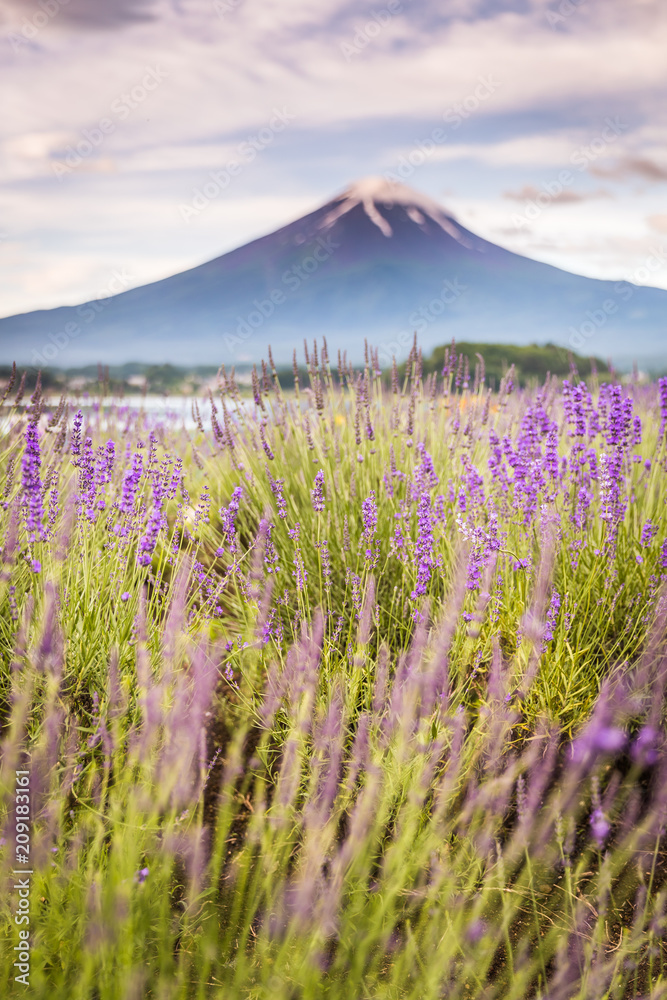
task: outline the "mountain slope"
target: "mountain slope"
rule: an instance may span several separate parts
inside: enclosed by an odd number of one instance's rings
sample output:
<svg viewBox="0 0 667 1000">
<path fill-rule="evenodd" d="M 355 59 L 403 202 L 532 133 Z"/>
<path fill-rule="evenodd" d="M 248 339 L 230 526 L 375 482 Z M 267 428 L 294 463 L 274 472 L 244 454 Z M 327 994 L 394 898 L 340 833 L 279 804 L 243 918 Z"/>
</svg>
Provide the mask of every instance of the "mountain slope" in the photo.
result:
<svg viewBox="0 0 667 1000">
<path fill-rule="evenodd" d="M 635 358 L 643 364 L 667 359 L 667 291 L 581 277 L 507 251 L 467 231 L 431 199 L 403 186 L 370 177 L 354 185 L 317 210 L 283 228 L 202 265 L 160 281 L 127 291 L 102 302 L 36 312 L 0 319 L 0 360 L 69 366 L 95 362 L 152 361 L 179 364 L 231 363 L 258 359 L 271 343 L 276 363 L 287 362 L 304 337 L 327 336 L 331 350 L 344 349 L 355 362 L 362 356 L 364 337 L 381 348 L 381 358 L 388 363 L 394 353 L 401 357 L 416 330 L 425 350 L 450 338 L 523 344 L 549 341 L 626 364 Z"/>
</svg>

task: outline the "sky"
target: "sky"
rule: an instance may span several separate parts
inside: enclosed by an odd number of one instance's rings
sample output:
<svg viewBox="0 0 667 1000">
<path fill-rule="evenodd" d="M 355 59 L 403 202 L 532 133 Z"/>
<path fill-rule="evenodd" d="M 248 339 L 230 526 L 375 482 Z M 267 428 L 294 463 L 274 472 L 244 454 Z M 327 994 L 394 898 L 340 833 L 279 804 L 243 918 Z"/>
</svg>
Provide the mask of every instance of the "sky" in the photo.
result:
<svg viewBox="0 0 667 1000">
<path fill-rule="evenodd" d="M 434 198 L 470 230 L 512 250 L 581 274 L 667 287 L 667 4 L 662 0 L 383 0 L 370 5 L 342 0 L 0 0 L 0 85 L 4 96 L 0 130 L 0 316 L 76 303 L 183 271 L 278 228 L 321 205 L 361 176 L 382 175 L 401 180 Z"/>
</svg>

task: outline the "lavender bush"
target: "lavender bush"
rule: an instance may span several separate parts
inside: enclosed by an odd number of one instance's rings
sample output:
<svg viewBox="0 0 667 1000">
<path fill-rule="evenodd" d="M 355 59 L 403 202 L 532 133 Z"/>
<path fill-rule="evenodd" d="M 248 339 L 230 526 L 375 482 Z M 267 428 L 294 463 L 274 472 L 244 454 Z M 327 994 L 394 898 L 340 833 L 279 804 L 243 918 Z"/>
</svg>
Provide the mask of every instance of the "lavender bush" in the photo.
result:
<svg viewBox="0 0 667 1000">
<path fill-rule="evenodd" d="M 47 404 L 38 385 L 28 405 L 19 397 L 3 406 L 1 685 L 0 866 L 7 886 L 15 865 L 14 773 L 24 767 L 31 774 L 31 996 L 82 998 L 546 998 L 661 997 L 667 993 L 665 827 L 667 820 L 667 758 L 665 738 L 667 532 L 664 519 L 667 386 L 548 380 L 544 386 L 518 391 L 508 371 L 498 394 L 487 392 L 481 364 L 472 388 L 452 345 L 442 375 L 423 380 L 416 344 L 402 386 L 395 368 L 387 390 L 372 349 L 361 373 L 341 359 L 332 371 L 325 344 L 305 349 L 310 385 L 283 392 L 271 360 L 254 373 L 249 398 L 223 368 L 207 408 L 193 407 L 192 429 L 118 403 Z M 5 893 L 0 904 L 4 933 L 2 976 L 11 996 L 15 990 L 13 900 Z"/>
</svg>

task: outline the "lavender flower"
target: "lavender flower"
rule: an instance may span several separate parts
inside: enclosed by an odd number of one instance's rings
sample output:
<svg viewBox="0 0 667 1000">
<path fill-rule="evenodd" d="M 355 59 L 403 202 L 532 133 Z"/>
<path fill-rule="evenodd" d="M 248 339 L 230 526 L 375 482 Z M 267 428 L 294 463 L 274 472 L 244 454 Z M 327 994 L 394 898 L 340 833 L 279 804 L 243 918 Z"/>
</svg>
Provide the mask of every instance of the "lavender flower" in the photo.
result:
<svg viewBox="0 0 667 1000">
<path fill-rule="evenodd" d="M 357 619 L 361 618 L 362 601 L 361 584 L 360 576 L 348 568 L 346 582 L 351 582 L 352 594 L 352 603 L 355 610 L 355 615 Z"/>
<path fill-rule="evenodd" d="M 315 477 L 314 487 L 311 491 L 312 506 L 316 513 L 321 513 L 325 508 L 325 504 L 323 492 L 324 480 L 324 475 L 323 470 L 320 470 Z"/>
<path fill-rule="evenodd" d="M 99 491 L 99 498 L 97 502 L 97 506 L 98 510 L 103 510 L 106 505 L 104 494 L 105 487 L 111 480 L 115 458 L 115 446 L 113 441 L 109 440 L 104 449 L 98 449 L 98 454 L 94 477 L 94 482 Z"/>
<path fill-rule="evenodd" d="M 128 515 L 132 513 L 143 470 L 143 461 L 142 457 L 139 453 L 135 453 L 133 457 L 131 469 L 126 469 L 123 475 L 121 499 L 119 508 L 121 512 Z"/>
<path fill-rule="evenodd" d="M 273 526 L 266 518 L 261 518 L 259 528 L 259 533 L 264 539 L 264 563 L 267 573 L 271 574 L 275 572 L 279 569 L 278 562 L 278 555 L 273 542 L 272 537 Z"/>
<path fill-rule="evenodd" d="M 84 443 L 83 450 L 78 462 L 79 474 L 79 498 L 88 520 L 94 521 L 96 516 L 94 508 L 96 492 L 96 487 L 94 469 L 94 455 L 91 438 L 87 437 Z"/>
<path fill-rule="evenodd" d="M 650 546 L 651 542 L 657 531 L 657 529 L 653 524 L 651 520 L 647 520 L 643 525 L 640 542 L 642 547 L 646 547 Z"/>
<path fill-rule="evenodd" d="M 22 472 L 23 504 L 26 510 L 26 526 L 29 536 L 29 541 L 34 542 L 45 538 L 45 530 L 43 524 L 44 513 L 42 503 L 42 485 L 40 477 L 40 469 L 41 461 L 38 431 L 36 423 L 29 421 L 25 436 L 25 446 L 22 461 Z"/>
<path fill-rule="evenodd" d="M 575 740 L 571 747 L 571 753 L 574 760 L 582 760 L 592 754 L 615 754 L 624 748 L 627 742 L 627 737 L 623 730 L 608 724 L 594 717 L 589 723 L 583 734 Z"/>
<path fill-rule="evenodd" d="M 591 815 L 589 822 L 592 834 L 600 850 L 604 845 L 605 841 L 610 831 L 610 825 L 604 814 L 600 808 L 596 808 Z"/>
<path fill-rule="evenodd" d="M 663 437 L 667 423 L 667 376 L 658 379 L 660 401 L 661 421 L 659 433 L 661 438 Z"/>
<path fill-rule="evenodd" d="M 554 630 L 556 626 L 556 622 L 561 604 L 561 598 L 557 591 L 554 589 L 551 599 L 543 632 L 543 640 L 545 643 L 553 640 L 554 636 Z"/>
<path fill-rule="evenodd" d="M 371 491 L 369 495 L 362 503 L 362 515 L 364 528 L 363 535 L 367 545 L 365 553 L 365 559 L 370 562 L 374 567 L 377 562 L 378 557 L 375 534 L 377 526 L 378 511 L 375 491 Z"/>
<path fill-rule="evenodd" d="M 559 468 L 558 453 L 558 429 L 556 424 L 552 422 L 548 435 L 545 452 L 545 466 L 550 477 L 554 482 L 558 477 Z"/>
<path fill-rule="evenodd" d="M 78 410 L 74 418 L 72 434 L 71 436 L 70 449 L 71 454 L 77 456 L 80 454 L 81 432 L 83 417 L 82 411 Z"/>
<path fill-rule="evenodd" d="M 418 443 L 417 448 L 421 461 L 416 467 L 414 471 L 411 487 L 411 497 L 413 501 L 417 501 L 423 492 L 429 491 L 439 484 L 439 478 L 435 472 L 432 459 L 430 455 L 426 450 L 424 443 Z"/>
<path fill-rule="evenodd" d="M 265 426 L 262 422 L 260 425 L 260 439 L 265 453 L 267 457 L 270 461 L 274 461 L 274 455 L 268 442 L 266 436 L 265 430 Z"/>
<path fill-rule="evenodd" d="M 266 472 L 269 479 L 270 487 L 275 498 L 278 510 L 278 515 L 281 519 L 285 519 L 287 515 L 287 507 L 283 493 L 284 479 L 273 479 L 267 465 Z"/>
<path fill-rule="evenodd" d="M 425 594 L 434 562 L 433 553 L 433 538 L 432 523 L 431 500 L 428 492 L 422 492 L 418 506 L 418 533 L 415 548 L 415 552 L 417 559 L 417 582 L 410 596 L 413 600 Z"/>
<path fill-rule="evenodd" d="M 303 558 L 299 543 L 300 539 L 300 523 L 297 521 L 293 529 L 289 529 L 288 533 L 290 537 L 295 543 L 295 553 L 293 558 L 293 562 L 295 569 L 293 572 L 296 582 L 297 590 L 300 592 L 306 589 L 308 574 L 304 564 Z"/>
<path fill-rule="evenodd" d="M 659 731 L 651 724 L 644 725 L 638 735 L 632 744 L 630 751 L 630 755 L 635 762 L 643 766 L 651 766 L 658 762 L 659 756 L 658 747 L 661 741 Z"/>
<path fill-rule="evenodd" d="M 322 576 L 324 583 L 325 592 L 329 593 L 331 590 L 331 565 L 330 554 L 327 539 L 322 539 L 317 546 L 319 548 L 322 570 Z"/>
<path fill-rule="evenodd" d="M 229 547 L 231 553 L 235 553 L 237 550 L 235 521 L 243 494 L 243 488 L 239 485 L 233 491 L 229 506 L 220 508 L 219 512 L 222 523 L 222 529 L 223 537 L 227 539 Z"/>
<path fill-rule="evenodd" d="M 164 516 L 161 511 L 160 505 L 154 505 L 147 524 L 145 532 L 139 541 L 137 559 L 138 564 L 142 566 L 146 566 L 150 565 L 157 540 L 160 530 L 165 520 Z"/>
</svg>

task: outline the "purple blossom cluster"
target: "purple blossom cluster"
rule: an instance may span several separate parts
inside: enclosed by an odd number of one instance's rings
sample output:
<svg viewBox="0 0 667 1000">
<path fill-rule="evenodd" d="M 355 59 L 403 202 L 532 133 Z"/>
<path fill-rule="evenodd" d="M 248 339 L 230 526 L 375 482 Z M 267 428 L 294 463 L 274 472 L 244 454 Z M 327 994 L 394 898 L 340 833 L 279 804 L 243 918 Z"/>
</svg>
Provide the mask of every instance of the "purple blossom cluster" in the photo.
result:
<svg viewBox="0 0 667 1000">
<path fill-rule="evenodd" d="M 67 450 L 67 416 L 42 414 L 38 388 L 8 438 L 2 503 L 7 713 L 2 759 L 20 760 L 28 740 L 36 797 L 46 804 L 34 832 L 34 860 L 45 890 L 41 951 L 63 982 L 78 982 L 58 935 L 57 919 L 72 904 L 70 874 L 91 872 L 80 915 L 86 942 L 90 979 L 118 960 L 133 962 L 125 984 L 159 996 L 173 988 L 174 970 L 194 987 L 200 967 L 229 995 L 255 990 L 271 957 L 272 977 L 304 975 L 308 994 L 378 995 L 405 987 L 415 995 L 508 995 L 524 987 L 549 996 L 645 994 L 666 971 L 659 945 L 665 934 L 662 859 L 667 811 L 664 636 L 667 617 L 667 540 L 663 515 L 667 386 L 584 383 L 576 375 L 531 391 L 515 387 L 509 372 L 497 394 L 486 393 L 484 367 L 448 348 L 443 369 L 422 379 L 422 357 L 414 344 L 402 396 L 396 366 L 386 407 L 377 357 L 368 349 L 363 373 L 339 359 L 339 382 L 331 380 L 326 348 L 307 353 L 310 392 L 289 400 L 267 366 L 253 372 L 249 407 L 231 374 L 221 373 L 222 418 L 211 394 L 211 425 L 192 404 L 196 444 L 187 467 L 175 455 L 186 434 L 127 406 L 116 408 L 116 425 L 96 399 L 77 412 Z M 175 914 L 163 901 L 176 871 L 182 905 Z M 114 942 L 130 931 L 143 936 L 134 958 Z M 39 726 L 27 734 L 25 690 L 35 697 Z M 422 945 L 445 940 L 425 964 L 414 959 Z M 331 393 L 348 393 L 349 406 L 326 410 Z M 128 891 L 147 918 L 138 922 Z"/>
<path fill-rule="evenodd" d="M 166 520 L 160 508 L 159 504 L 155 504 L 152 509 L 147 522 L 145 531 L 139 541 L 137 559 L 138 564 L 144 567 L 150 565 L 157 541 L 160 530 L 165 525 Z"/>
<path fill-rule="evenodd" d="M 413 601 L 425 594 L 434 563 L 433 546 L 434 548 L 433 520 L 430 494 L 425 490 L 420 496 L 418 504 L 417 521 L 417 538 L 415 546 L 415 555 L 417 562 L 417 577 L 415 586 L 410 595 Z"/>
<path fill-rule="evenodd" d="M 313 488 L 311 491 L 311 497 L 313 509 L 316 513 L 320 513 L 324 511 L 325 507 L 324 492 L 324 474 L 323 470 L 320 470 L 316 475 Z"/>
<path fill-rule="evenodd" d="M 220 508 L 219 513 L 221 520 L 221 527 L 223 536 L 231 553 L 236 553 L 238 548 L 236 537 L 236 517 L 238 513 L 243 492 L 243 488 L 240 485 L 234 488 L 229 504 L 225 507 Z"/>
<path fill-rule="evenodd" d="M 274 479 L 267 466 L 266 471 L 271 490 L 276 500 L 276 504 L 278 509 L 278 516 L 284 520 L 287 516 L 287 507 L 283 492 L 284 484 L 284 479 Z"/>
<path fill-rule="evenodd" d="M 377 564 L 378 558 L 378 541 L 376 537 L 376 533 L 378 520 L 378 511 L 375 491 L 371 491 L 369 495 L 362 503 L 363 540 L 366 545 L 365 554 L 365 560 L 369 563 L 372 569 Z"/>
<path fill-rule="evenodd" d="M 553 641 L 557 618 L 561 605 L 561 597 L 555 589 L 551 597 L 543 632 L 543 639 L 544 643 Z"/>
<path fill-rule="evenodd" d="M 43 524 L 44 514 L 42 503 L 42 485 L 40 476 L 41 458 L 38 428 L 36 422 L 30 420 L 27 426 L 25 436 L 25 444 L 22 462 L 22 476 L 23 504 L 25 512 L 25 524 L 30 542 L 41 541 L 46 536 Z"/>
<path fill-rule="evenodd" d="M 656 407 L 655 389 L 643 394 L 612 381 L 592 390 L 573 372 L 559 388 L 553 378 L 538 390 L 517 392 L 509 372 L 496 396 L 485 391 L 483 360 L 475 367 L 474 388 L 466 358 L 451 347 L 446 355 L 441 386 L 443 409 L 439 410 L 437 372 L 421 382 L 422 361 L 416 345 L 412 349 L 404 403 L 396 373 L 392 376 L 392 411 L 375 406 L 373 380 L 381 378 L 370 360 L 366 371 L 351 373 L 341 361 L 342 382 L 352 393 L 347 444 L 344 418 L 322 419 L 327 381 L 317 349 L 309 352 L 315 411 L 295 420 L 267 366 L 253 376 L 254 417 L 244 423 L 234 374 L 221 373 L 222 419 L 208 449 L 233 470 L 236 482 L 216 529 L 209 514 L 222 483 L 212 470 L 200 408 L 193 404 L 193 418 L 202 436 L 192 452 L 193 467 L 203 480 L 191 502 L 182 461 L 165 450 L 165 426 L 138 419 L 127 406 L 119 409 L 127 423 L 118 439 L 95 444 L 102 431 L 97 403 L 75 414 L 69 450 L 76 472 L 77 517 L 93 531 L 111 532 L 109 547 L 148 570 L 149 584 L 159 586 L 162 561 L 177 567 L 186 548 L 192 555 L 198 592 L 192 602 L 193 621 L 228 615 L 225 587 L 234 586 L 241 601 L 259 607 L 257 595 L 268 580 L 287 590 L 261 613 L 292 634 L 310 618 L 318 601 L 327 605 L 325 629 L 329 642 L 339 617 L 358 619 L 372 575 L 382 559 L 388 575 L 396 574 L 396 607 L 417 621 L 415 605 L 441 598 L 447 565 L 457 545 L 465 548 L 467 603 L 460 619 L 481 624 L 485 579 L 497 561 L 506 588 L 531 586 L 548 532 L 544 511 L 558 511 L 551 524 L 571 574 L 599 559 L 615 574 L 617 553 L 637 523 L 632 559 L 646 569 L 648 601 L 667 572 L 667 542 L 652 493 L 661 459 L 652 452 L 650 406 Z M 54 537 L 67 503 L 53 468 L 41 482 L 39 426 L 32 423 L 25 435 L 22 501 L 29 541 L 43 538 L 45 496 L 49 494 L 49 537 Z M 310 464 L 316 444 L 319 459 L 306 510 L 296 478 L 305 487 L 310 477 L 295 459 L 278 479 L 269 470 L 285 461 L 267 443 L 301 433 Z M 576 612 L 576 600 L 562 616 L 553 604 L 566 589 L 558 579 L 544 617 L 543 651 Z M 666 413 L 667 380 L 659 381 L 660 414 Z M 236 522 L 243 502 L 245 532 L 239 537 Z M 382 582 L 374 616 L 388 599 Z M 379 518 L 379 494 L 386 503 L 387 517 Z M 256 545 L 258 558 L 245 558 Z M 211 395 L 211 413 L 220 412 Z M 275 501 L 275 524 L 268 516 Z"/>
<path fill-rule="evenodd" d="M 135 502 L 143 472 L 143 459 L 140 453 L 136 452 L 133 457 L 131 468 L 125 470 L 123 474 L 122 489 L 119 507 L 121 513 L 128 515 L 133 514 Z"/>
</svg>

